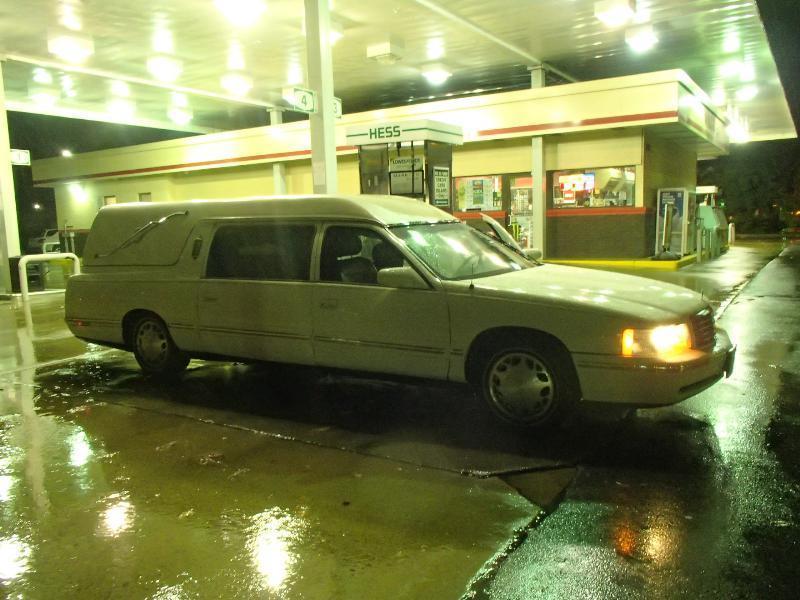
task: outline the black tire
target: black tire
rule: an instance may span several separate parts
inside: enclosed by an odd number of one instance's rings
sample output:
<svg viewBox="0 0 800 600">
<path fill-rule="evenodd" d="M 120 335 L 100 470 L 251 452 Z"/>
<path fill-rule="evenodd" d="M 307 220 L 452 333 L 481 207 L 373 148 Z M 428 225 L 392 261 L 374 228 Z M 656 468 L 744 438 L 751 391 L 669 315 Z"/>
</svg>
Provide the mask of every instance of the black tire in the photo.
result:
<svg viewBox="0 0 800 600">
<path fill-rule="evenodd" d="M 172 339 L 166 324 L 156 316 L 151 314 L 142 316 L 136 320 L 131 330 L 131 344 L 134 355 L 142 370 L 146 373 L 157 375 L 177 374 L 183 371 L 189 363 L 190 357 L 179 350 Z"/>
<path fill-rule="evenodd" d="M 534 336 L 509 338 L 496 341 L 483 350 L 481 357 L 479 377 L 475 385 L 477 394 L 494 415 L 505 422 L 519 428 L 535 429 L 558 425 L 573 412 L 580 399 L 580 389 L 570 353 L 556 342 Z"/>
</svg>

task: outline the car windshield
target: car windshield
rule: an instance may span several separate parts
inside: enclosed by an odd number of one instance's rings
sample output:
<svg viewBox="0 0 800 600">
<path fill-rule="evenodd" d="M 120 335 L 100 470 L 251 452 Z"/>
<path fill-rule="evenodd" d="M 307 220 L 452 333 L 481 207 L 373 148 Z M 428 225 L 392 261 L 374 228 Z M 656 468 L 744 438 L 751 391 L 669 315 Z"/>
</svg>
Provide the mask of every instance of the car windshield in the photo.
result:
<svg viewBox="0 0 800 600">
<path fill-rule="evenodd" d="M 409 249 L 435 273 L 443 280 L 459 280 L 476 278 L 516 271 L 535 266 L 535 264 L 481 233 L 461 223 L 438 223 L 434 224 L 407 225 L 391 227 L 391 231 L 404 242 Z"/>
</svg>

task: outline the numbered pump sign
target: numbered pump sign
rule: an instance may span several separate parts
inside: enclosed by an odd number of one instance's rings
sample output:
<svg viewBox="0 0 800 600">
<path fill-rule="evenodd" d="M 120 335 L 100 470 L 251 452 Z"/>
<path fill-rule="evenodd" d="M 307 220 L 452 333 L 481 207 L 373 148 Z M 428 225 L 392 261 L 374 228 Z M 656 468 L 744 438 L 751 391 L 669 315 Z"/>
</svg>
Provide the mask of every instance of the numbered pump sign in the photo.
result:
<svg viewBox="0 0 800 600">
<path fill-rule="evenodd" d="M 289 87 L 282 90 L 282 97 L 287 103 L 292 110 L 309 114 L 314 114 L 318 112 L 317 97 L 316 93 L 312 90 L 298 87 Z M 334 96 L 333 101 L 334 116 L 337 118 L 342 118 L 342 102 L 340 98 Z"/>
</svg>

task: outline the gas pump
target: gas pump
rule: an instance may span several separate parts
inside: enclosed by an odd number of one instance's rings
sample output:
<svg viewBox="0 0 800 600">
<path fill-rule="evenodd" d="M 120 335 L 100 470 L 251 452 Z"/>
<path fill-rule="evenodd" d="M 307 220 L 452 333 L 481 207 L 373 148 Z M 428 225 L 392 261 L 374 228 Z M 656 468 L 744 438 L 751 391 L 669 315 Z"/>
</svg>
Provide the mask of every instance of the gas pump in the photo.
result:
<svg viewBox="0 0 800 600">
<path fill-rule="evenodd" d="M 658 190 L 657 207 L 655 257 L 665 260 L 673 260 L 695 252 L 696 240 L 696 193 L 684 188 L 665 188 Z"/>
<path fill-rule="evenodd" d="M 360 188 L 362 194 L 389 194 L 407 196 L 432 204 L 445 210 L 452 211 L 452 146 L 463 144 L 463 135 L 461 127 L 430 120 L 381 123 L 349 127 L 346 133 L 347 143 L 358 147 Z"/>
</svg>

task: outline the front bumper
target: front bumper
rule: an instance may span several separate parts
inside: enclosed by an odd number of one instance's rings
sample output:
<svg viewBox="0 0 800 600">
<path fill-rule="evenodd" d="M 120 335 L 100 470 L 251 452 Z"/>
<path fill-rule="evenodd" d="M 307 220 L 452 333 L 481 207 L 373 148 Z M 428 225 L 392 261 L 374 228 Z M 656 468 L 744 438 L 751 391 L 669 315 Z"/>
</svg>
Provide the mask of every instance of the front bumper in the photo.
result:
<svg viewBox="0 0 800 600">
<path fill-rule="evenodd" d="M 622 404 L 641 407 L 651 407 L 675 404 L 708 388 L 724 376 L 728 376 L 732 373 L 736 350 L 725 331 L 717 328 L 715 346 L 712 350 L 686 362 L 672 363 L 605 355 L 575 354 L 574 358 L 584 401 Z"/>
</svg>

